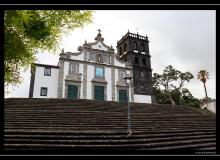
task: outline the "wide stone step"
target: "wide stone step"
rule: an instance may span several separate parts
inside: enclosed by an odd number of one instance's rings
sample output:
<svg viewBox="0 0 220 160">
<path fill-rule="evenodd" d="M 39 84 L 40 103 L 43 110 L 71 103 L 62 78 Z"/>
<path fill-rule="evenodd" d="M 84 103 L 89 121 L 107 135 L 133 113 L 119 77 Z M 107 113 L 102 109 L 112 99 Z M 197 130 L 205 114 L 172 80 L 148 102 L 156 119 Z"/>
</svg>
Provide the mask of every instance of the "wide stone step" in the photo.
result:
<svg viewBox="0 0 220 160">
<path fill-rule="evenodd" d="M 112 109 L 116 109 L 127 108 L 127 103 L 109 102 L 99 102 L 95 101 L 91 102 L 87 101 L 88 102 L 55 102 L 51 101 L 45 102 L 35 102 L 33 103 L 25 101 L 24 102 L 10 103 L 5 103 L 5 106 L 7 106 L 7 108 L 17 108 L 15 107 L 21 108 L 35 107 L 54 107 L 58 106 L 69 107 L 77 107 L 85 109 L 92 109 L 94 108 L 105 109 L 103 110 L 111 108 Z M 162 105 L 156 104 L 158 105 L 152 104 L 146 104 L 142 105 L 137 103 L 131 103 L 130 107 L 132 108 L 139 109 L 156 109 L 161 108 L 168 109 L 187 110 L 196 110 L 189 107 L 185 106 L 176 106 L 166 105 Z M 109 107 L 110 106 L 112 107 Z"/>
<path fill-rule="evenodd" d="M 79 145 L 65 144 L 50 144 L 38 143 L 30 144 L 26 143 L 20 144 L 15 143 L 13 144 L 4 144 L 5 150 L 9 150 L 15 148 L 17 148 L 17 150 L 36 150 L 34 149 L 41 150 L 45 150 L 49 149 L 56 150 L 63 149 L 61 150 L 69 149 L 71 150 L 78 149 L 103 150 L 109 149 L 113 150 L 122 149 L 142 149 L 140 148 L 150 149 L 158 147 L 166 147 L 171 146 L 169 147 L 175 146 L 175 147 L 179 146 L 190 145 L 195 146 L 193 147 L 198 148 L 205 145 L 208 146 L 207 144 L 212 145 L 214 145 L 216 140 L 215 138 L 206 138 L 208 139 L 204 139 L 184 140 L 178 140 L 170 142 L 163 142 L 147 143 L 143 143 L 123 144 L 95 144 L 87 145 L 81 144 L 83 145 L 77 144 Z"/>
<path fill-rule="evenodd" d="M 108 143 L 114 144 L 112 143 L 117 144 L 140 143 L 144 143 L 161 142 L 170 141 L 183 140 L 187 140 L 194 139 L 192 140 L 199 139 L 208 139 L 206 138 L 212 139 L 216 137 L 215 135 L 189 135 L 183 135 L 185 136 L 180 136 L 174 137 L 176 136 L 170 137 L 147 137 L 149 138 L 143 137 L 139 137 L 139 138 L 131 136 L 132 137 L 123 137 L 123 139 L 114 139 L 114 137 L 106 139 L 102 139 L 93 137 L 91 140 L 90 138 L 84 139 L 67 139 L 60 137 L 56 139 L 52 138 L 53 137 L 48 137 L 45 139 L 44 139 L 41 137 L 30 137 L 26 138 L 22 137 L 18 138 L 19 137 L 13 138 L 11 137 L 5 138 L 5 142 L 6 144 L 17 143 L 15 144 L 22 143 L 30 143 L 30 144 L 38 142 L 39 143 L 51 144 L 49 143 L 58 144 L 110 144 Z"/>
<path fill-rule="evenodd" d="M 7 105 L 6 103 L 5 108 L 8 109 L 18 109 L 16 110 L 23 109 L 51 109 L 55 108 L 56 109 L 63 108 L 72 109 L 76 109 L 81 110 L 79 109 L 88 110 L 98 110 L 102 111 L 109 110 L 120 111 L 125 110 L 127 109 L 127 105 L 117 105 L 115 106 L 107 104 L 107 105 L 103 107 L 103 104 L 96 105 L 90 104 L 69 104 L 59 103 L 61 104 L 27 104 L 23 104 Z M 141 107 L 135 106 L 131 106 L 131 110 L 138 111 L 152 111 L 156 110 L 171 111 L 183 111 L 190 112 L 194 112 L 196 111 L 185 107 L 163 107 L 147 106 Z"/>
<path fill-rule="evenodd" d="M 29 113 L 33 111 L 38 112 L 53 112 L 51 113 L 62 112 L 60 113 L 64 112 L 68 113 L 68 111 L 75 112 L 75 113 L 79 112 L 87 112 L 91 113 L 92 112 L 109 113 L 109 114 L 114 113 L 123 113 L 127 112 L 127 109 L 119 110 L 121 111 L 116 111 L 111 109 L 107 110 L 91 109 L 90 110 L 82 109 L 64 108 L 63 109 L 61 105 L 60 107 L 54 108 L 28 108 L 30 109 L 24 108 L 10 108 L 12 109 L 5 108 L 5 112 L 6 111 L 9 113 L 16 113 L 29 112 Z M 186 114 L 190 115 L 192 114 L 197 115 L 201 115 L 201 113 L 197 112 L 190 111 L 180 111 L 176 110 L 172 111 L 166 109 L 166 110 L 159 109 L 157 110 L 135 110 L 131 109 L 131 113 L 144 114 L 150 114 L 159 112 L 161 114 L 171 114 L 169 115 L 176 114 Z M 204 115 L 206 115 L 207 114 L 202 114 Z"/>
<path fill-rule="evenodd" d="M 7 120 L 8 118 L 19 117 L 17 118 L 35 117 L 39 117 L 37 118 L 44 117 L 49 117 L 53 118 L 60 117 L 64 116 L 78 118 L 78 117 L 91 118 L 126 118 L 128 117 L 124 114 L 126 113 L 120 114 L 116 114 L 118 113 L 112 114 L 108 114 L 102 113 L 104 114 L 98 113 L 86 113 L 80 114 L 80 112 L 77 116 L 77 113 L 68 113 L 66 114 L 61 112 L 59 115 L 59 113 L 55 114 L 48 112 L 45 113 L 41 112 L 37 113 L 31 112 L 30 114 L 28 113 L 16 113 L 8 114 L 10 113 L 4 114 L 7 116 Z M 147 119 L 153 118 L 154 119 L 158 118 L 159 119 L 176 119 L 174 118 L 183 119 L 198 119 L 202 120 L 203 118 L 208 120 L 209 119 L 215 120 L 215 118 L 204 116 L 196 115 L 198 116 L 183 115 L 185 114 L 180 115 L 176 114 L 175 116 L 171 115 L 155 115 L 153 116 L 145 114 L 147 115 L 130 114 L 132 118 Z M 64 118 L 66 117 L 62 117 Z M 88 117 L 89 116 L 91 117 Z"/>
<path fill-rule="evenodd" d="M 109 121 L 105 122 L 95 121 L 78 121 L 74 122 L 68 121 L 17 121 L 15 122 L 6 122 L 3 124 L 7 127 L 12 126 L 22 126 L 20 125 L 27 126 L 67 126 L 82 126 L 80 127 L 89 126 L 117 126 L 122 125 L 122 126 L 126 125 L 127 127 L 128 122 L 126 121 Z M 184 123 L 186 122 L 180 123 L 162 122 L 138 122 L 132 121 L 130 124 L 133 126 L 142 126 L 146 127 L 157 126 L 163 125 L 164 126 L 179 126 L 177 127 L 186 126 L 193 126 L 212 127 L 216 128 L 216 125 L 212 123 L 194 123 L 196 124 L 188 123 Z"/>
<path fill-rule="evenodd" d="M 50 132 L 52 133 L 36 132 L 6 132 L 5 137 L 6 138 L 10 138 L 17 139 L 21 138 L 46 139 L 129 139 L 134 138 L 138 139 L 141 138 L 145 138 L 160 137 L 158 138 L 164 137 L 168 137 L 193 136 L 198 135 L 203 136 L 211 136 L 216 135 L 216 131 L 196 131 L 187 133 L 189 132 L 165 133 L 139 133 L 133 132 L 133 134 L 129 136 L 126 134 L 125 133 L 121 134 L 102 134 L 100 135 L 99 133 L 95 134 L 71 134 L 63 132 L 64 133 L 56 133 Z"/>
<path fill-rule="evenodd" d="M 81 111 L 73 110 L 67 110 L 63 109 L 59 110 L 48 110 L 44 109 L 46 110 L 18 110 L 20 111 L 11 110 L 9 111 L 5 110 L 5 113 L 9 115 L 26 114 L 24 115 L 35 114 L 43 114 L 50 113 L 54 115 L 60 114 L 73 115 L 77 114 L 78 113 L 80 115 L 93 114 L 102 115 L 100 114 L 107 115 L 118 115 L 116 116 L 126 115 L 124 114 L 128 112 L 127 111 L 119 112 L 110 112 L 104 111 L 106 112 L 98 111 L 87 111 L 79 110 Z M 180 113 L 178 112 L 174 114 L 175 113 L 164 113 L 162 112 L 153 114 L 149 112 L 132 112 L 131 110 L 131 114 L 135 116 L 152 116 L 152 117 L 156 116 L 169 117 L 167 116 L 176 117 L 182 116 L 191 117 L 198 117 L 196 116 L 205 117 L 211 117 L 207 115 L 203 115 L 198 113 L 184 113 L 186 112 Z M 215 118 L 214 116 L 213 118 Z"/>
<path fill-rule="evenodd" d="M 37 129 L 33 130 L 27 129 L 4 129 L 5 134 L 6 133 L 21 134 L 27 133 L 25 134 L 32 134 L 32 133 L 36 134 L 40 133 L 39 134 L 43 133 L 46 134 L 68 134 L 68 133 L 72 135 L 74 134 L 80 135 L 89 134 L 102 134 L 100 135 L 107 134 L 126 134 L 128 133 L 123 131 L 122 132 L 117 130 L 112 131 L 108 131 L 102 130 L 104 131 L 98 130 L 100 131 L 95 131 L 95 132 L 91 130 L 83 131 L 74 131 L 68 130 L 64 131 L 60 130 L 45 130 Z M 145 132 L 135 131 L 131 131 L 134 132 L 136 134 L 149 134 L 168 133 L 183 133 L 206 132 L 212 132 L 212 131 L 216 132 L 216 129 L 214 128 L 208 128 L 200 129 L 202 128 L 193 129 L 195 128 L 186 129 L 182 129 L 178 128 L 178 129 L 174 131 L 170 131 L 169 127 L 168 129 L 167 127 L 166 129 L 158 131 L 154 131 L 152 130 Z"/>
<path fill-rule="evenodd" d="M 205 142 L 207 143 L 197 144 L 186 144 L 180 145 L 170 146 L 154 147 L 153 147 L 149 150 L 180 150 L 184 149 L 191 150 L 210 150 L 210 149 L 214 151 L 216 150 L 216 143 L 214 142 Z M 142 148 L 142 150 L 145 150 L 149 148 L 147 148 Z"/>
<path fill-rule="evenodd" d="M 35 122 L 25 123 L 21 123 L 15 122 L 17 123 L 8 123 L 10 124 L 5 123 L 5 128 L 12 127 L 49 127 L 83 127 L 81 128 L 90 127 L 121 127 L 119 126 L 127 127 L 127 123 L 126 122 L 122 123 L 94 123 L 89 122 L 91 123 L 42 123 L 38 122 L 34 123 Z M 161 127 L 162 124 L 164 128 L 165 127 L 200 127 L 205 128 L 203 127 L 213 128 L 217 128 L 215 127 L 217 126 L 208 124 L 204 125 L 204 123 L 202 126 L 198 124 L 164 124 L 158 123 L 150 124 L 144 123 L 146 124 L 140 124 L 133 122 L 132 124 L 131 122 L 131 127 L 134 128 L 141 127 L 145 128 L 157 127 Z"/>
<path fill-rule="evenodd" d="M 207 151 L 216 151 L 216 144 L 214 143 L 212 148 L 212 145 L 208 146 L 209 147 L 205 146 L 200 148 L 198 148 L 198 150 Z"/>
<path fill-rule="evenodd" d="M 127 116 L 101 116 L 93 114 L 94 115 L 87 115 L 83 116 L 79 115 L 80 116 L 74 115 L 67 115 L 65 116 L 61 114 L 61 115 L 52 116 L 51 114 L 50 116 L 44 115 L 39 115 L 27 116 L 23 115 L 23 117 L 21 116 L 6 116 L 8 117 L 4 119 L 10 121 L 12 121 L 17 119 L 20 120 L 38 119 L 48 119 L 54 120 L 61 119 L 61 118 L 65 120 L 81 120 L 79 119 L 88 120 L 98 120 L 101 118 L 104 120 L 115 120 L 113 119 L 120 120 L 126 120 L 127 118 Z M 196 119 L 192 117 L 184 118 L 180 117 L 173 118 L 175 117 L 168 117 L 170 118 L 163 117 L 157 116 L 159 117 L 143 117 L 131 116 L 131 120 L 156 121 L 174 121 L 172 122 L 187 121 L 204 122 L 216 122 L 216 119 L 208 118 L 198 118 Z"/>
<path fill-rule="evenodd" d="M 78 131 L 76 130 L 84 131 L 88 130 L 93 131 L 101 130 L 102 131 L 113 131 L 111 130 L 126 131 L 127 129 L 127 127 L 83 127 L 85 128 L 79 127 L 67 127 L 69 128 L 63 127 L 9 127 L 5 127 L 5 129 L 13 129 L 32 130 L 37 130 L 35 129 L 44 130 L 52 130 L 54 131 L 59 130 L 63 130 L 68 131 L 66 130 Z M 178 130 L 185 129 L 189 129 L 192 127 L 169 127 L 171 128 L 163 127 L 165 128 L 159 127 L 136 127 L 134 128 L 133 126 L 132 130 L 135 131 L 152 131 L 169 130 L 174 130 L 172 131 Z M 194 127 L 195 131 L 197 129 L 214 129 L 216 128 L 210 127 Z"/>
<path fill-rule="evenodd" d="M 143 104 L 131 103 L 131 126 L 133 134 L 130 136 L 127 135 L 127 103 L 110 102 L 104 101 L 58 99 L 5 99 L 4 133 L 5 147 L 8 150 L 36 150 L 43 149 L 62 150 L 93 149 L 106 150 L 143 149 L 147 150 L 152 148 L 163 149 L 181 148 L 200 149 L 215 150 L 216 132 L 216 116 L 200 109 L 183 106 L 159 105 L 155 104 Z"/>
</svg>

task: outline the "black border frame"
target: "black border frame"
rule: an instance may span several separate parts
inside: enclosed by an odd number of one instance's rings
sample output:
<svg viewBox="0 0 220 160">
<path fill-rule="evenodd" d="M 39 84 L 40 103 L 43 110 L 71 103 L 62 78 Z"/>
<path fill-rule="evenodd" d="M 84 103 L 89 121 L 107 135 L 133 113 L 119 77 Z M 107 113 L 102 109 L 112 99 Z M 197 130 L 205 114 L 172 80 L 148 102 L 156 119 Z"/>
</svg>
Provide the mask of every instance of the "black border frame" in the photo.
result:
<svg viewBox="0 0 220 160">
<path fill-rule="evenodd" d="M 194 1 L 190 0 L 186 0 L 184 1 L 184 5 L 172 4 L 173 2 L 169 3 L 167 0 L 166 2 L 171 5 L 155 4 L 154 5 L 155 2 L 148 5 L 147 4 L 141 5 L 133 4 L 117 5 L 113 4 L 108 6 L 103 4 L 79 4 L 83 2 L 80 0 L 76 0 L 77 5 L 75 4 L 62 4 L 70 0 L 65 0 L 59 3 L 58 4 L 55 0 L 51 2 L 55 3 L 50 5 L 46 4 L 47 2 L 40 0 L 32 0 L 33 3 L 41 3 L 43 4 L 34 5 L 36 4 L 31 4 L 27 5 L 27 3 L 30 3 L 30 0 L 21 0 L 18 5 L 16 4 L 8 4 L 10 2 L 5 0 L 4 0 L 0 3 L 4 4 L 7 4 L 9 5 L 0 5 L 3 14 L 5 9 L 39 9 L 71 9 L 69 8 L 76 9 L 90 9 L 88 10 L 94 9 L 94 10 L 103 8 L 104 9 L 108 8 L 107 9 L 111 8 L 127 10 L 133 9 L 135 10 L 139 9 L 144 10 L 146 9 L 153 10 L 157 9 L 162 10 L 166 10 L 170 8 L 175 10 L 180 10 L 184 9 L 191 10 L 216 10 L 216 21 L 218 17 L 219 19 L 219 5 L 215 5 L 214 1 L 210 0 L 205 1 L 199 1 L 199 2 L 204 4 L 191 5 L 189 5 L 194 3 Z M 195 156 L 191 159 L 203 159 L 208 156 L 214 158 L 220 154 L 219 149 L 219 140 L 220 140 L 217 135 L 216 142 L 217 146 L 216 155 L 186 155 L 188 159 L 188 156 Z M 46 153 L 40 152 L 35 152 L 31 153 L 23 152 L 18 152 L 17 155 L 25 155 L 23 154 L 32 155 L 41 154 L 45 155 L 52 154 L 59 154 L 61 153 L 47 152 Z M 2 120 L 1 122 L 4 122 L 4 102 L 1 108 L 3 116 L 1 116 Z M 218 34 L 217 28 L 218 24 L 216 24 L 216 43 L 217 45 L 218 36 L 219 32 Z M 78 152 L 78 154 L 74 154 L 74 156 L 87 156 L 82 152 L 83 153 Z M 0 150 L 1 153 L 6 154 L 11 154 L 10 152 L 7 152 L 3 150 Z M 91 152 L 87 152 L 89 153 L 93 155 L 100 155 L 100 153 L 94 152 L 90 153 Z M 2 135 L 2 137 L 1 141 L 2 147 L 0 148 L 3 148 L 4 140 Z M 216 124 L 218 124 L 219 118 L 219 117 L 220 116 L 216 116 Z M 219 130 L 217 126 L 219 125 L 216 125 L 216 134 L 218 135 Z M 2 27 L 0 27 L 0 28 L 3 34 L 3 24 L 1 22 Z M 218 115 L 219 110 L 217 106 L 216 113 L 216 115 Z M 165 152 L 161 154 L 164 156 L 168 156 L 166 152 Z M 17 3 L 19 1 L 15 0 L 11 2 L 13 3 Z M 142 155 L 143 157 L 143 153 L 138 153 L 137 151 L 137 155 Z M 129 156 L 133 156 L 129 154 L 128 153 L 127 151 L 124 153 L 126 156 L 126 152 Z M 179 156 L 179 153 L 175 153 L 171 155 L 177 155 Z M 4 135 L 4 130 L 2 130 L 1 134 Z M 0 40 L 3 42 L 3 38 L 1 36 Z M 3 18 L 1 15 L 1 21 L 3 22 Z M 107 154 L 105 153 L 103 154 L 109 156 L 109 152 Z M 16 153 L 16 152 L 12 152 L 12 154 L 17 154 Z M 1 60 L 3 65 L 3 57 Z M 152 156 L 152 154 L 148 155 L 145 156 Z M 3 48 L 1 48 L 2 50 L 2 54 L 3 52 Z M 218 51 L 216 48 L 216 54 Z M 180 153 L 180 154 L 184 154 L 184 152 Z M 124 157 L 123 152 L 121 153 Z M 211 2 L 212 4 L 207 4 Z M 218 48 L 218 45 L 215 46 Z M 217 58 L 217 54 L 216 55 L 216 60 Z M 218 84 L 216 84 L 217 88 Z M 4 71 L 3 74 L 1 75 L 4 75 Z M 138 3 L 138 1 L 135 2 Z M 218 79 L 218 77 L 215 78 Z M 24 5 L 19 5 L 22 4 Z M 165 158 L 167 157 L 162 157 Z"/>
</svg>

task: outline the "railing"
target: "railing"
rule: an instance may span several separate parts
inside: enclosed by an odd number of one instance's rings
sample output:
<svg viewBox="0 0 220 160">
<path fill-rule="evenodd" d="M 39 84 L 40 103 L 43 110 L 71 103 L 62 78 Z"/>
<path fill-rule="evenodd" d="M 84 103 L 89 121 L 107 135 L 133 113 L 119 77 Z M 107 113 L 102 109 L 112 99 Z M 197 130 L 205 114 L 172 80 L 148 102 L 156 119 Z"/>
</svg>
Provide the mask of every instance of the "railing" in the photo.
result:
<svg viewBox="0 0 220 160">
<path fill-rule="evenodd" d="M 129 33 L 126 34 L 126 35 L 122 37 L 122 39 L 118 41 L 118 44 L 122 42 L 123 40 L 129 36 L 131 37 L 140 39 L 145 40 L 148 38 L 137 34 Z"/>
</svg>

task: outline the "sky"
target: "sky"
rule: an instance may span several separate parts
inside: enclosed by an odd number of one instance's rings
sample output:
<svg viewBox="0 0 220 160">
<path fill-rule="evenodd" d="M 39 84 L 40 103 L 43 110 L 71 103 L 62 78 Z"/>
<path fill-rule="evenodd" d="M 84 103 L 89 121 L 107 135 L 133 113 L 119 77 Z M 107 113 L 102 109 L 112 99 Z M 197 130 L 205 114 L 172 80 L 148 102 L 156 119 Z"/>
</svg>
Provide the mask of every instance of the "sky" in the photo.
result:
<svg viewBox="0 0 220 160">
<path fill-rule="evenodd" d="M 210 76 L 206 84 L 208 96 L 212 98 L 216 98 L 216 11 L 212 10 L 133 10 L 100 10 L 98 11 L 94 11 L 93 16 L 92 23 L 81 28 L 78 28 L 68 34 L 62 36 L 62 40 L 60 44 L 60 49 L 53 53 L 45 52 L 37 54 L 37 63 L 57 65 L 59 58 L 59 54 L 63 47 L 65 52 L 77 52 L 77 48 L 85 42 L 93 42 L 98 32 L 97 30 L 101 28 L 101 34 L 104 39 L 104 43 L 110 46 L 112 45 L 116 52 L 116 48 L 117 40 L 120 40 L 128 31 L 134 33 L 139 33 L 139 35 L 148 36 L 151 59 L 151 68 L 153 69 L 153 73 L 157 73 L 161 74 L 166 66 L 171 65 L 182 72 L 188 71 L 194 75 L 194 79 L 184 85 L 184 87 L 188 88 L 195 98 L 205 98 L 205 94 L 203 84 L 197 78 L 198 71 L 204 69 L 208 71 Z M 23 82 L 17 87 L 10 88 L 10 93 L 5 95 L 5 97 L 28 97 L 29 93 L 30 79 L 30 68 L 21 74 L 22 76 Z"/>
</svg>

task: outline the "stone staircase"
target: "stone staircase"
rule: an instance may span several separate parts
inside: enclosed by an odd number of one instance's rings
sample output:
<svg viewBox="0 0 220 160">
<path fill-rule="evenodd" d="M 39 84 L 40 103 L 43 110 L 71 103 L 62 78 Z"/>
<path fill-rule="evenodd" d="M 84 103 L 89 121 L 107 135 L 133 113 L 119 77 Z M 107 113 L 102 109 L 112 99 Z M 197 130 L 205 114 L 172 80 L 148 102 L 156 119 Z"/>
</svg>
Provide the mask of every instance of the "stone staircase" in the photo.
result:
<svg viewBox="0 0 220 160">
<path fill-rule="evenodd" d="M 149 104 L 143 104 L 131 103 L 131 121 L 132 135 L 127 136 L 127 103 L 86 100 L 79 99 L 75 100 L 63 99 L 36 99 L 14 98 L 5 99 L 4 116 L 4 149 L 7 150 L 84 150 L 163 150 L 178 150 L 203 151 L 216 152 L 216 116 L 202 110 L 185 106 L 177 106 Z"/>
</svg>

